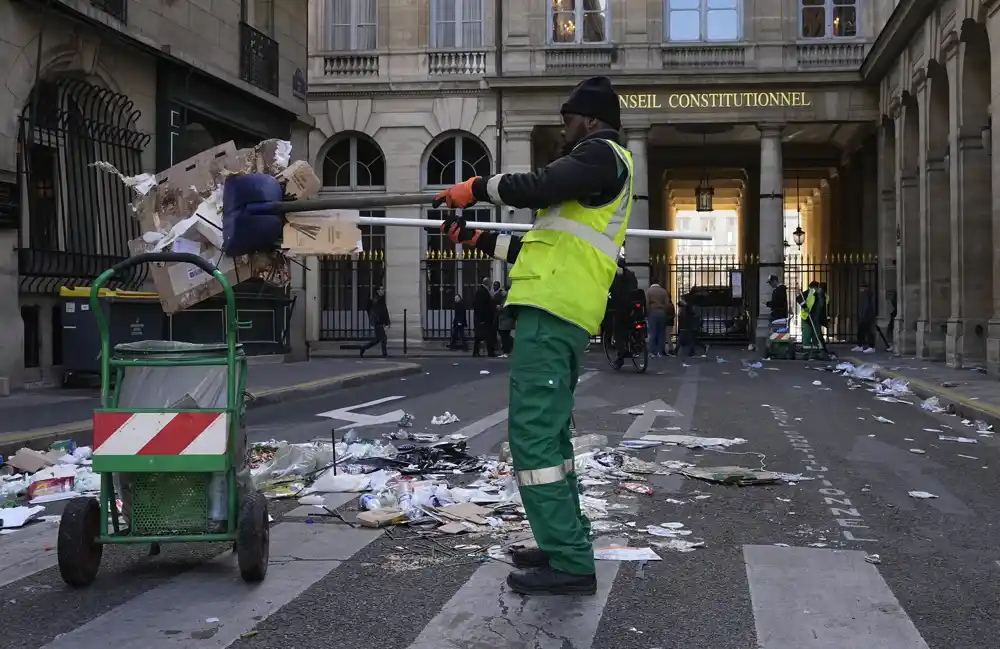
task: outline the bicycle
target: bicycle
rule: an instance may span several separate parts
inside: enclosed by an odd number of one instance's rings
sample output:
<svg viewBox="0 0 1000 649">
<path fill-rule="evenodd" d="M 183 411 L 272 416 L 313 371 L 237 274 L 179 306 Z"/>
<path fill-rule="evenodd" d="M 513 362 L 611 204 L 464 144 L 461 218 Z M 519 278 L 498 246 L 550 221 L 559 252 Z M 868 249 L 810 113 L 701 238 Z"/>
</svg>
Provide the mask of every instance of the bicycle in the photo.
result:
<svg viewBox="0 0 1000 649">
<path fill-rule="evenodd" d="M 648 334 L 645 313 L 645 296 L 640 289 L 632 297 L 630 309 L 630 321 L 628 327 L 628 337 L 627 350 L 636 373 L 643 373 L 647 370 L 649 354 L 647 342 Z M 609 315 L 602 324 L 600 333 L 602 343 L 609 365 L 615 370 L 619 370 L 617 344 L 614 338 L 613 313 Z"/>
</svg>

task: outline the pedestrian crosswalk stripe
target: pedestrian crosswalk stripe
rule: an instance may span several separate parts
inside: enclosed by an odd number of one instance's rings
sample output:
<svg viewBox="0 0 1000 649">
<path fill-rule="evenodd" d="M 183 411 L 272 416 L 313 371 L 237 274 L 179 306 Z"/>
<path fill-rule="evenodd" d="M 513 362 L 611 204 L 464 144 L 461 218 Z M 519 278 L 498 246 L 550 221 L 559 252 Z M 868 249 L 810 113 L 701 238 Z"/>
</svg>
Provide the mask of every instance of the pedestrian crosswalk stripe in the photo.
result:
<svg viewBox="0 0 1000 649">
<path fill-rule="evenodd" d="M 0 536 L 0 588 L 56 565 L 56 543 L 58 524 L 51 522 L 37 522 L 7 535 Z"/>
<path fill-rule="evenodd" d="M 261 621 L 289 603 L 351 556 L 381 535 L 381 530 L 356 529 L 337 525 L 282 523 L 271 530 L 271 562 L 266 579 L 262 583 L 251 586 L 242 581 L 236 568 L 234 552 L 227 552 L 210 561 L 134 598 L 103 615 L 53 640 L 44 649 L 174 649 L 221 649 L 230 645 Z"/>
<path fill-rule="evenodd" d="M 744 555 L 759 646 L 763 649 L 839 649 L 849 647 L 877 647 L 881 649 L 927 649 L 927 645 L 874 565 L 865 561 L 865 553 L 858 551 L 767 546 L 744 546 Z"/>
<path fill-rule="evenodd" d="M 44 649 L 210 649 L 225 649 L 322 579 L 339 580 L 335 569 L 381 536 L 382 531 L 319 523 L 287 522 L 272 527 L 270 568 L 265 582 L 251 587 L 241 581 L 230 551 L 152 588 L 51 641 Z M 929 649 L 875 565 L 866 562 L 862 551 L 749 545 L 743 547 L 744 565 L 756 635 L 760 649 L 841 649 L 845 647 L 878 647 L 882 649 Z M 591 649 L 616 580 L 628 563 L 597 561 L 598 593 L 592 597 L 524 597 L 511 593 L 504 582 L 512 567 L 500 561 L 483 564 L 457 589 L 440 609 L 411 611 L 427 622 L 408 649 L 434 649 L 462 646 L 571 646 L 575 649 Z M 0 584 L 16 589 L 16 583 L 55 564 L 55 523 L 36 523 L 14 534 L 0 536 Z M 713 564 L 711 558 L 660 551 L 664 564 L 695 559 L 708 570 Z M 663 627 L 657 640 L 669 643 L 670 629 Z M 330 621 L 331 632 L 348 621 Z M 121 579 L 143 579 L 140 575 L 121 574 Z"/>
<path fill-rule="evenodd" d="M 479 568 L 445 605 L 423 630 L 408 649 L 440 649 L 447 647 L 569 647 L 575 649 L 590 649 L 621 562 L 598 561 L 597 566 L 597 595 L 590 597 L 524 597 L 510 592 L 504 581 L 512 569 L 506 563 L 490 562 Z"/>
</svg>

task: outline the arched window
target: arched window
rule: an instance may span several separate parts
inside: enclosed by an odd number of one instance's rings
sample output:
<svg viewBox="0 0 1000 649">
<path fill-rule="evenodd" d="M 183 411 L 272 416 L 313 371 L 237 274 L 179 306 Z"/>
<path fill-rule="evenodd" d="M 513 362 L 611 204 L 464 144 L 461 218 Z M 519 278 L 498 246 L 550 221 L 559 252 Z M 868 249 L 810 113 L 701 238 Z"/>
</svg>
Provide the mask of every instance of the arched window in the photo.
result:
<svg viewBox="0 0 1000 649">
<path fill-rule="evenodd" d="M 426 230 L 425 288 L 426 292 L 424 332 L 425 338 L 447 339 L 450 334 L 451 313 L 455 307 L 455 295 L 461 297 L 467 309 L 471 307 L 472 297 L 481 278 L 490 275 L 490 260 L 473 248 L 467 249 L 456 245 L 436 231 Z M 490 159 L 486 148 L 476 137 L 466 134 L 456 133 L 432 145 L 425 161 L 422 181 L 426 189 L 443 188 L 476 176 L 488 177 L 490 173 Z M 461 211 L 468 220 L 491 220 L 491 207 L 478 205 Z M 448 209 L 428 209 L 427 218 L 433 220 L 443 219 Z M 471 321 L 471 311 L 466 317 Z"/>
<path fill-rule="evenodd" d="M 323 162 L 323 186 L 338 191 L 385 190 L 385 161 L 381 149 L 375 141 L 366 135 L 358 133 L 341 135 L 327 152 Z"/>
<path fill-rule="evenodd" d="M 425 163 L 423 184 L 427 187 L 446 187 L 475 176 L 487 177 L 490 173 L 490 162 L 488 153 L 484 145 L 477 139 L 468 135 L 456 134 L 437 143 L 430 152 Z"/>
</svg>

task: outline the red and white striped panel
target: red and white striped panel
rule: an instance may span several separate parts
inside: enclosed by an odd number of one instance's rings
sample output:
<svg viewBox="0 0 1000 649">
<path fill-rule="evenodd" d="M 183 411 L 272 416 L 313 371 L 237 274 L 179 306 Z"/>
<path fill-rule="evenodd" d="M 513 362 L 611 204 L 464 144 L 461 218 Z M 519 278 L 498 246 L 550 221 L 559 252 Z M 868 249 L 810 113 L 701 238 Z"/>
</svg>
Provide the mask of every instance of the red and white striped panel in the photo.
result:
<svg viewBox="0 0 1000 649">
<path fill-rule="evenodd" d="M 770 335 L 770 339 L 776 341 L 784 341 L 790 338 L 788 333 L 773 333 Z"/>
<path fill-rule="evenodd" d="M 228 444 L 228 416 L 224 413 L 206 412 L 158 413 L 94 412 L 94 455 L 117 456 L 152 455 L 218 455 L 226 453 Z"/>
</svg>

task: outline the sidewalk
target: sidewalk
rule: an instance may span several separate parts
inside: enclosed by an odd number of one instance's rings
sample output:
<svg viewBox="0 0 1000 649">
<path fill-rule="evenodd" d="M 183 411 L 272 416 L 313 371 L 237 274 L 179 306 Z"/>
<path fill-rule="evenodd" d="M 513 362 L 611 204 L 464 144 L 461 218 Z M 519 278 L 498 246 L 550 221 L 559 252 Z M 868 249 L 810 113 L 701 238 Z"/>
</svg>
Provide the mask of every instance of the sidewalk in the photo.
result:
<svg viewBox="0 0 1000 649">
<path fill-rule="evenodd" d="M 403 352 L 402 343 L 390 341 L 387 348 L 390 359 L 409 359 L 471 356 L 472 342 L 470 338 L 467 342 L 469 349 L 465 351 L 448 349 L 445 342 L 425 342 L 420 346 L 413 344 L 408 346 L 406 355 Z M 310 344 L 310 356 L 314 358 L 360 358 L 360 347 L 364 345 L 366 341 L 321 341 Z M 366 352 L 365 359 L 380 359 L 380 350 L 375 346 Z M 485 349 L 481 348 L 481 352 L 485 358 Z"/>
<path fill-rule="evenodd" d="M 949 367 L 943 363 L 903 356 L 895 356 L 886 352 L 863 354 L 855 352 L 843 352 L 839 358 L 857 365 L 874 364 L 879 366 L 878 374 L 883 378 L 899 378 L 909 382 L 911 390 L 922 399 L 937 396 L 943 406 L 954 405 L 956 414 L 971 420 L 983 420 L 1000 430 L 1000 381 L 974 369 L 957 369 Z"/>
<path fill-rule="evenodd" d="M 421 372 L 421 366 L 411 362 L 376 359 L 317 359 L 302 363 L 256 362 L 248 364 L 247 389 L 253 397 L 247 405 L 251 408 L 345 387 L 360 385 Z M 99 406 L 99 392 L 95 390 L 71 390 L 51 388 L 16 392 L 0 400 L 0 455 L 6 455 L 25 445 L 43 447 L 55 440 L 90 430 L 93 410 Z"/>
</svg>

